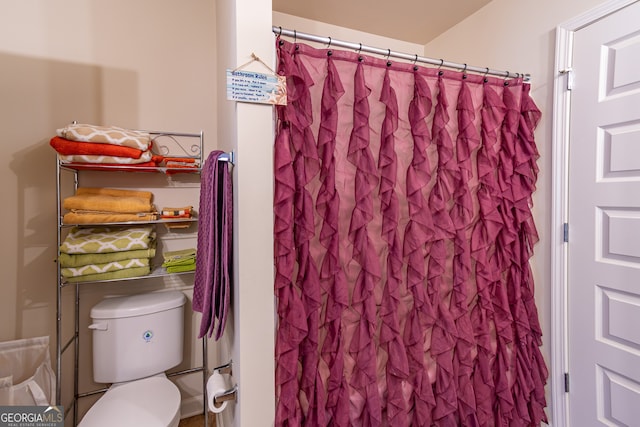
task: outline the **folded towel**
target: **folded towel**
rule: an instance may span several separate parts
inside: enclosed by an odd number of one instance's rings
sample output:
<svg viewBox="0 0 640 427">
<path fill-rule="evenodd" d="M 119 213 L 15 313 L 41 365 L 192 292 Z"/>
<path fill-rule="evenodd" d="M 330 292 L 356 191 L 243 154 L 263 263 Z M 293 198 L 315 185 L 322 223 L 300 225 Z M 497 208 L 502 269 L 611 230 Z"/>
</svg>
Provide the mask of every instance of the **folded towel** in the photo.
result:
<svg viewBox="0 0 640 427">
<path fill-rule="evenodd" d="M 166 172 L 167 175 L 171 175 L 183 173 L 193 173 L 198 171 L 199 167 L 198 166 L 190 165 L 173 165 L 169 164 L 165 166 L 167 167 Z"/>
<path fill-rule="evenodd" d="M 165 164 L 169 163 L 178 164 L 190 165 L 194 165 L 196 164 L 196 160 L 195 158 L 187 157 L 164 157 L 164 160 Z"/>
<path fill-rule="evenodd" d="M 94 187 L 79 187 L 76 191 L 75 195 L 100 195 L 118 197 L 124 196 L 125 197 L 138 197 L 142 198 L 147 199 L 151 202 L 153 197 L 153 193 L 148 191 L 137 190 L 119 189 L 114 188 Z"/>
<path fill-rule="evenodd" d="M 164 219 L 181 219 L 190 218 L 192 217 L 191 214 L 188 214 L 184 213 L 186 214 L 176 215 L 162 215 L 161 218 Z"/>
<path fill-rule="evenodd" d="M 102 164 L 131 165 L 144 163 L 152 161 L 154 155 L 149 151 L 144 151 L 139 158 L 124 157 L 101 155 L 65 155 L 59 154 L 60 161 L 64 163 L 81 163 Z"/>
<path fill-rule="evenodd" d="M 133 170 L 140 171 L 155 171 L 158 166 L 161 156 L 156 156 L 154 155 L 151 161 L 134 164 L 126 164 L 104 163 L 99 164 L 83 162 L 61 162 L 66 164 L 73 163 L 73 168 L 77 170 L 97 170 L 104 171 L 105 169 L 112 170 L 125 170 L 129 171 Z"/>
<path fill-rule="evenodd" d="M 64 155 L 100 155 L 120 157 L 127 157 L 139 159 L 146 150 L 142 150 L 134 148 L 104 143 L 101 144 L 97 143 L 72 141 L 57 136 L 50 139 L 50 144 L 57 153 Z"/>
<path fill-rule="evenodd" d="M 191 214 L 185 213 L 186 214 L 174 215 L 162 215 L 161 218 L 164 219 L 178 219 L 191 218 Z"/>
<path fill-rule="evenodd" d="M 155 232 L 152 226 L 132 226 L 127 228 L 113 227 L 115 228 L 103 227 L 85 227 L 87 228 L 74 227 L 66 237 L 60 248 L 60 252 L 71 254 L 92 253 L 104 253 L 126 251 L 141 249 L 149 249 L 155 239 Z"/>
<path fill-rule="evenodd" d="M 193 266 L 194 269 L 195 267 L 195 258 L 191 258 L 193 259 L 187 259 L 178 261 L 164 262 L 161 266 L 167 269 L 167 270 L 172 267 L 184 267 Z"/>
<path fill-rule="evenodd" d="M 186 249 L 173 251 L 169 251 L 163 252 L 163 258 L 165 262 L 172 261 L 177 261 L 187 259 L 195 259 L 196 253 L 196 248 L 190 248 Z"/>
<path fill-rule="evenodd" d="M 124 261 L 129 259 L 146 258 L 154 258 L 156 253 L 156 242 L 153 241 L 150 248 L 127 251 L 104 253 L 70 254 L 64 253 L 60 253 L 58 260 L 62 268 L 70 267 L 79 267 L 94 264 L 102 264 L 119 261 Z"/>
<path fill-rule="evenodd" d="M 68 210 L 85 211 L 93 211 L 97 213 L 111 212 L 114 213 L 153 213 L 154 209 L 148 198 L 134 197 L 121 197 L 102 195 L 76 195 L 68 197 L 63 200 L 63 208 Z"/>
<path fill-rule="evenodd" d="M 157 214 L 153 213 L 134 213 L 128 214 L 108 213 L 89 211 L 75 211 L 64 214 L 63 218 L 63 224 L 97 224 L 123 222 L 132 222 L 139 221 L 144 222 L 157 220 Z"/>
<path fill-rule="evenodd" d="M 177 218 L 190 218 L 192 214 L 193 206 L 187 206 L 185 207 L 175 207 L 177 208 L 169 207 L 163 207 L 161 210 L 161 217 L 166 219 Z"/>
<path fill-rule="evenodd" d="M 169 273 L 190 271 L 195 270 L 196 258 L 196 249 L 192 248 L 180 250 L 163 252 L 163 257 L 164 261 L 162 265 Z"/>
<path fill-rule="evenodd" d="M 200 166 L 199 165 L 194 158 L 165 157 L 164 156 L 163 161 L 164 166 L 167 168 L 166 172 L 167 174 L 188 173 L 192 173 L 198 171 Z"/>
<path fill-rule="evenodd" d="M 102 143 L 125 146 L 142 150 L 148 150 L 151 143 L 151 136 L 147 133 L 139 131 L 128 130 L 117 127 L 106 127 L 87 124 L 71 124 L 63 128 L 57 130 L 57 135 L 61 137 L 69 140 L 85 142 Z"/>
<path fill-rule="evenodd" d="M 195 263 L 187 265 L 171 266 L 167 267 L 166 269 L 168 273 L 175 273 L 193 271 L 195 270 Z"/>
<path fill-rule="evenodd" d="M 147 267 L 151 264 L 149 258 L 135 258 L 121 261 L 116 261 L 100 264 L 92 264 L 79 267 L 71 267 L 61 268 L 61 275 L 66 278 L 84 276 L 92 274 L 97 274 L 137 267 Z"/>
<path fill-rule="evenodd" d="M 146 267 L 137 267 L 125 269 L 103 273 L 92 274 L 81 276 L 66 278 L 66 281 L 74 283 L 78 282 L 121 279 L 127 278 L 144 276 L 150 274 L 150 267 L 148 266 Z"/>
<path fill-rule="evenodd" d="M 191 257 L 193 258 L 189 258 L 176 260 L 167 261 L 163 262 L 162 267 L 166 267 L 164 268 L 175 266 L 184 266 L 188 265 L 195 264 L 195 257 Z"/>
</svg>

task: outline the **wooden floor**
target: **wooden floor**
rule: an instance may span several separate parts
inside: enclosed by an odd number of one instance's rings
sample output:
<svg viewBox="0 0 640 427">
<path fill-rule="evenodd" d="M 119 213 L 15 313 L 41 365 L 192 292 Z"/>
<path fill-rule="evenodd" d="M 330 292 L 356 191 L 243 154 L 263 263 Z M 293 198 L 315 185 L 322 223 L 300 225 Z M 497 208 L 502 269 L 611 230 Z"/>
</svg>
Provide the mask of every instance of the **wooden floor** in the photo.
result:
<svg viewBox="0 0 640 427">
<path fill-rule="evenodd" d="M 197 415 L 197 416 L 186 418 L 181 420 L 178 427 L 204 427 L 204 415 Z M 209 413 L 208 419 L 209 423 L 209 427 L 216 427 L 216 414 Z"/>
</svg>

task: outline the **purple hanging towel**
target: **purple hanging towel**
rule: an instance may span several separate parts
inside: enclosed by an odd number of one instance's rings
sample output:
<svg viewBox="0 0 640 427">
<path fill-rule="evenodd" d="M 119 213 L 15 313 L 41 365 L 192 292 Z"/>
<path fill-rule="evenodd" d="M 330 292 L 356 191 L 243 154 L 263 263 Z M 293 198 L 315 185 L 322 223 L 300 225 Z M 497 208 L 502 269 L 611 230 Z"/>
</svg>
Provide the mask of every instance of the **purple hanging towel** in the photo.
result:
<svg viewBox="0 0 640 427">
<path fill-rule="evenodd" d="M 230 301 L 230 285 L 232 261 L 233 197 L 229 163 L 225 161 L 219 161 L 219 157 L 224 152 L 215 150 L 210 153 L 202 168 L 198 228 L 196 264 L 193 295 L 193 310 L 202 313 L 199 335 L 199 339 L 206 335 L 211 337 L 215 330 L 215 339 L 218 340 L 224 332 Z"/>
</svg>

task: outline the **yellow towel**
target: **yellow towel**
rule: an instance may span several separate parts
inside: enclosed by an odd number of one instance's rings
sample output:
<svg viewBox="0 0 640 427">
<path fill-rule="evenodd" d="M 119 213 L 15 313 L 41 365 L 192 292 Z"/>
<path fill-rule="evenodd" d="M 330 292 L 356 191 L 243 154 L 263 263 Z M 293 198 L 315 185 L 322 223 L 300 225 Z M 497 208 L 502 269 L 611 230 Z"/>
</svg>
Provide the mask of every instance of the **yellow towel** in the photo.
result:
<svg viewBox="0 0 640 427">
<path fill-rule="evenodd" d="M 125 213 L 153 212 L 153 207 L 149 199 L 138 197 L 120 197 L 97 195 L 79 195 L 77 196 L 71 196 L 64 199 L 63 204 L 64 209 L 70 210 L 91 211 Z"/>
<path fill-rule="evenodd" d="M 155 221 L 158 216 L 154 213 L 117 213 L 95 212 L 73 211 L 63 215 L 63 224 L 92 224 L 107 223 L 122 222 L 145 221 Z"/>
<path fill-rule="evenodd" d="M 79 187 L 76 191 L 76 195 L 99 195 L 119 197 L 138 197 L 150 200 L 151 202 L 153 195 L 150 191 L 130 190 L 109 188 L 91 187 Z"/>
</svg>

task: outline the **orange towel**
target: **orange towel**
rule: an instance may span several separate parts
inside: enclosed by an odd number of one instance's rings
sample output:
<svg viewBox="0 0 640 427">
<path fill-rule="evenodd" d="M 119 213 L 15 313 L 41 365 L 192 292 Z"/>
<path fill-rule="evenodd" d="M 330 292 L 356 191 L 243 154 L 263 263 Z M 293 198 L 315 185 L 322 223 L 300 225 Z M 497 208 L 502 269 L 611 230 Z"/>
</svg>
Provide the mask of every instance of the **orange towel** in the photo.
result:
<svg viewBox="0 0 640 427">
<path fill-rule="evenodd" d="M 196 160 L 195 158 L 171 157 L 164 157 L 164 161 L 167 163 L 177 163 L 194 164 Z"/>
<path fill-rule="evenodd" d="M 144 151 L 134 148 L 104 143 L 79 142 L 68 140 L 57 136 L 50 139 L 50 144 L 59 154 L 66 155 L 102 155 L 118 157 L 126 157 L 139 159 Z"/>
<path fill-rule="evenodd" d="M 169 157 L 164 157 L 163 160 L 164 166 L 167 168 L 166 173 L 170 175 L 173 174 L 195 172 L 199 171 L 199 164 L 197 163 L 195 158 Z"/>
</svg>

